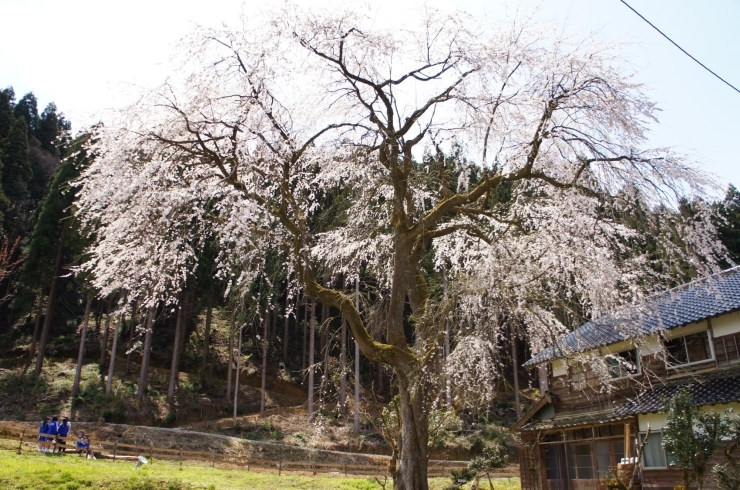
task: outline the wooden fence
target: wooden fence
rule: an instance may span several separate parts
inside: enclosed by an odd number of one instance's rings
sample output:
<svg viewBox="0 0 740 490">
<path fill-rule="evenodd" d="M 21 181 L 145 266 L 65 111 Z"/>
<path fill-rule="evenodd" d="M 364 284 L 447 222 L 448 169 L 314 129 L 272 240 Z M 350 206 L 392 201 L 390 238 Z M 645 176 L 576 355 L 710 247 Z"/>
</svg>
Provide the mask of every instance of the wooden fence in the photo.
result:
<svg viewBox="0 0 740 490">
<path fill-rule="evenodd" d="M 180 447 L 162 448 L 151 445 L 131 444 L 122 443 L 117 441 L 90 440 L 90 450 L 98 456 L 114 460 L 129 460 L 133 457 L 144 456 L 152 463 L 159 459 L 182 462 L 196 462 L 207 465 L 238 469 L 272 471 L 280 475 L 284 473 L 299 474 L 329 474 L 350 476 L 367 476 L 388 477 L 387 458 L 372 464 L 359 464 L 339 461 L 335 462 L 295 461 L 280 459 L 263 459 L 245 455 L 212 451 L 197 451 L 185 450 Z M 39 443 L 38 436 L 45 436 L 35 430 L 7 425 L 0 425 L 0 440 L 13 441 L 12 449 L 20 454 L 24 447 L 36 449 Z M 429 462 L 428 477 L 450 477 L 450 470 L 468 466 L 466 461 L 449 461 L 433 460 Z M 497 477 L 519 477 L 518 467 L 512 466 L 490 475 Z M 68 444 L 64 446 L 70 454 L 76 451 L 74 437 L 67 437 Z"/>
</svg>

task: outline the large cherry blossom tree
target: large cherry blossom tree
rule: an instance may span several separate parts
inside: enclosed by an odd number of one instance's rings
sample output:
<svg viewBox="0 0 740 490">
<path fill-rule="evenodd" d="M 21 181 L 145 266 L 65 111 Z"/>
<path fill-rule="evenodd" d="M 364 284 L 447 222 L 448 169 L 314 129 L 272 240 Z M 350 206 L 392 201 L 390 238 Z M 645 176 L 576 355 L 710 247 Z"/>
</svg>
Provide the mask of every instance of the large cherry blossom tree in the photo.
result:
<svg viewBox="0 0 740 490">
<path fill-rule="evenodd" d="M 427 8 L 398 29 L 354 11 L 317 11 L 292 7 L 243 19 L 242 29 L 199 30 L 185 41 L 174 77 L 98 129 L 93 147 L 97 159 L 81 179 L 80 213 L 97 236 L 88 265 L 101 292 L 124 289 L 153 303 L 173 297 L 190 271 L 206 236 L 218 236 L 222 249 L 219 260 L 223 274 L 245 271 L 231 278 L 234 288 L 249 283 L 261 270 L 265 250 L 274 249 L 288 258 L 287 269 L 311 298 L 340 310 L 364 356 L 392 367 L 400 396 L 401 431 L 393 471 L 396 489 L 427 489 L 428 413 L 450 380 L 462 404 L 466 387 L 487 398 L 498 368 L 493 346 L 515 320 L 535 351 L 586 315 L 596 315 L 642 294 L 657 278 L 646 257 L 628 246 L 641 237 L 615 215 L 628 212 L 637 195 L 645 206 L 674 206 L 682 197 L 701 195 L 711 182 L 689 161 L 671 151 L 645 149 L 647 125 L 655 121 L 656 109 L 627 71 L 615 48 L 587 40 L 566 40 L 530 25 L 491 26 L 462 14 L 447 15 Z M 712 257 L 723 254 L 707 218 L 682 222 L 689 245 L 681 247 L 682 259 L 699 274 L 714 270 Z M 377 294 L 367 297 L 362 312 L 345 286 L 327 287 L 327 274 L 353 284 L 361 269 L 378 283 Z M 335 221 L 318 233 L 311 219 L 330 193 L 343 199 Z M 447 324 L 454 348 L 446 361 L 439 361 Z M 383 336 L 371 336 L 370 318 Z"/>
</svg>

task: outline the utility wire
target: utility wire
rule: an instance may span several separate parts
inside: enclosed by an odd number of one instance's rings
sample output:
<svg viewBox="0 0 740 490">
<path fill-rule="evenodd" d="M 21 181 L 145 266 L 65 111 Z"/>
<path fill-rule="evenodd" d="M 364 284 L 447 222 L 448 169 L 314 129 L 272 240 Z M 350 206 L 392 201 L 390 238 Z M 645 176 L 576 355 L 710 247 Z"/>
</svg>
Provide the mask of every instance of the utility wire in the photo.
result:
<svg viewBox="0 0 740 490">
<path fill-rule="evenodd" d="M 685 50 L 664 33 L 642 15 L 632 7 L 624 0 L 620 0 L 621 2 L 664 37 L 685 54 L 706 70 L 737 92 L 740 93 L 740 90 L 714 72 Z"/>
</svg>

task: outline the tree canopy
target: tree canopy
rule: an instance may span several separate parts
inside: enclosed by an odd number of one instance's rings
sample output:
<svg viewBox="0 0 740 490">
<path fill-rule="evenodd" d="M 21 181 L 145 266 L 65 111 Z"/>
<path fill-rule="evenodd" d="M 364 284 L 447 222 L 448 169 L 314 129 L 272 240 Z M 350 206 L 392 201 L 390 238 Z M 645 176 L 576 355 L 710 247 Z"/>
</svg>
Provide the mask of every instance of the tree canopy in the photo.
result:
<svg viewBox="0 0 740 490">
<path fill-rule="evenodd" d="M 354 9 L 327 12 L 290 7 L 243 19 L 243 30 L 198 30 L 184 44 L 179 71 L 187 76 L 170 80 L 96 130 L 90 150 L 97 157 L 79 180 L 81 219 L 95 239 L 84 266 L 103 295 L 122 289 L 152 305 L 174 300 L 207 241 L 219 240 L 218 273 L 239 291 L 263 273 L 266 254 L 272 251 L 284 259 L 285 276 L 314 299 L 341 312 L 365 356 L 393 367 L 399 393 L 401 423 L 396 489 L 427 489 L 426 471 L 429 405 L 445 391 L 440 382 L 449 377 L 461 404 L 468 390 L 490 400 L 491 378 L 499 375 L 494 346 L 513 322 L 535 351 L 582 320 L 639 297 L 671 274 L 671 268 L 648 267 L 656 258 L 634 244 L 646 238 L 621 218 L 639 204 L 651 210 L 676 208 L 687 199 L 695 210 L 689 218 L 673 211 L 669 229 L 682 237 L 680 248 L 671 232 L 651 236 L 664 264 L 678 259 L 696 275 L 718 270 L 715 258 L 727 256 L 715 233 L 709 206 L 698 198 L 713 184 L 691 161 L 672 151 L 645 148 L 648 123 L 656 119 L 656 108 L 624 68 L 614 46 L 561 39 L 535 25 L 488 26 L 462 14 L 447 15 L 428 8 L 401 28 L 386 27 Z M 359 274 L 372 278 L 375 289 L 360 309 L 345 291 Z M 454 317 L 453 352 L 441 359 L 446 320 Z M 334 202 L 329 224 L 315 218 Z"/>
</svg>

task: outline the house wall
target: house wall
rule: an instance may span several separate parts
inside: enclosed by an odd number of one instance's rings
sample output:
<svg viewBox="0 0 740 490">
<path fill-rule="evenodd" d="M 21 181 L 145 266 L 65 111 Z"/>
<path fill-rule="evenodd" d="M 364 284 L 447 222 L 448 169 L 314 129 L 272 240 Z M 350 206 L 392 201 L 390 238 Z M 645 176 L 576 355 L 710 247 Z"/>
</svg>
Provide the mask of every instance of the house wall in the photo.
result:
<svg viewBox="0 0 740 490">
<path fill-rule="evenodd" d="M 653 431 L 661 430 L 665 424 L 666 420 L 666 413 L 650 413 L 648 414 L 641 414 L 637 416 L 639 431 L 642 432 L 647 432 L 648 424 Z M 730 408 L 734 414 L 740 414 L 740 403 L 736 402 L 724 404 L 709 405 L 701 407 L 702 412 L 714 411 L 716 413 L 725 414 Z"/>
<path fill-rule="evenodd" d="M 611 409 L 625 402 L 638 394 L 640 390 L 644 388 L 641 383 L 645 380 L 645 374 L 614 381 L 610 390 L 606 390 L 603 380 L 597 373 L 585 366 L 583 373 L 578 375 L 578 379 L 574 380 L 573 367 L 566 365 L 562 360 L 557 370 L 553 362 L 553 378 L 551 382 L 551 392 L 554 396 L 557 415 Z M 642 373 L 649 373 L 654 377 L 662 377 L 666 375 L 665 365 L 661 358 L 653 356 L 642 356 L 641 361 Z"/>
<path fill-rule="evenodd" d="M 643 477 L 643 490 L 674 490 L 675 487 L 681 484 L 681 470 L 676 468 L 671 468 L 667 469 L 644 469 L 642 473 Z M 711 476 L 711 470 L 714 465 L 727 463 L 727 459 L 724 455 L 724 448 L 721 448 L 714 453 L 705 473 L 704 486 L 704 490 L 717 490 L 718 488 Z M 696 484 L 692 484 L 691 489 L 696 488 Z"/>
</svg>

